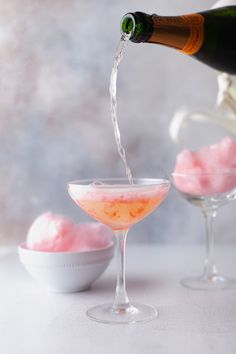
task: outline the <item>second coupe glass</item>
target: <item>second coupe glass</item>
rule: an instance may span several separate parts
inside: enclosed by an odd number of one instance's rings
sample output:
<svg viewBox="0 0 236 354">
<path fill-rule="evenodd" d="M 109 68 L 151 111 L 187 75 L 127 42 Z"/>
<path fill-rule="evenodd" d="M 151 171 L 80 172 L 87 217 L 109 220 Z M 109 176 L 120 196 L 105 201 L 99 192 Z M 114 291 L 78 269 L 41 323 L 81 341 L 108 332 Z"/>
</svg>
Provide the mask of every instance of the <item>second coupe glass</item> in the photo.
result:
<svg viewBox="0 0 236 354">
<path fill-rule="evenodd" d="M 190 277 L 186 278 L 181 281 L 182 285 L 194 289 L 203 289 L 207 290 L 236 288 L 236 280 L 221 275 L 216 266 L 214 256 L 214 247 L 213 220 L 216 218 L 219 208 L 228 203 L 236 199 L 236 172 L 232 171 L 231 172 L 219 173 L 173 173 L 172 176 L 173 183 L 176 188 L 182 197 L 192 204 L 200 208 L 204 216 L 206 227 L 206 253 L 204 269 L 202 275 L 198 277 Z"/>
</svg>

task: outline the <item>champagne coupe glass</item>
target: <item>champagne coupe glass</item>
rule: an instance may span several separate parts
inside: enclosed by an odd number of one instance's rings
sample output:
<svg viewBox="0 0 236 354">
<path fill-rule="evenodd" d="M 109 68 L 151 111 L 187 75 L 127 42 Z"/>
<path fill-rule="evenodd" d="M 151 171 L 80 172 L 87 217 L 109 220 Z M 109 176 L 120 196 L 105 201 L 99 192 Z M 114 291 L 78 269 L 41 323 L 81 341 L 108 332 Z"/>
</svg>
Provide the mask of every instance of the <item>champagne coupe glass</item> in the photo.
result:
<svg viewBox="0 0 236 354">
<path fill-rule="evenodd" d="M 236 280 L 220 275 L 216 266 L 214 258 L 214 246 L 213 221 L 216 217 L 220 207 L 236 199 L 236 171 L 229 171 L 231 172 L 219 173 L 172 173 L 172 180 L 175 187 L 183 198 L 192 204 L 200 208 L 204 216 L 206 228 L 206 250 L 205 263 L 202 275 L 197 277 L 189 277 L 181 280 L 181 284 L 186 287 L 194 289 L 214 290 L 215 289 L 228 289 L 236 287 Z"/>
<path fill-rule="evenodd" d="M 87 314 L 90 319 L 100 322 L 107 323 L 128 323 L 145 322 L 154 319 L 157 315 L 157 310 L 150 306 L 141 304 L 131 304 L 127 295 L 125 283 L 125 249 L 127 234 L 131 226 L 138 222 L 152 212 L 166 197 L 171 183 L 165 179 L 134 179 L 133 184 L 129 184 L 128 179 L 116 179 L 110 178 L 97 181 L 91 180 L 85 180 L 73 181 L 68 183 L 68 191 L 70 196 L 78 206 L 95 219 L 110 227 L 113 231 L 116 239 L 117 259 L 118 264 L 117 277 L 117 282 L 115 298 L 113 303 L 96 306 L 88 310 Z"/>
</svg>

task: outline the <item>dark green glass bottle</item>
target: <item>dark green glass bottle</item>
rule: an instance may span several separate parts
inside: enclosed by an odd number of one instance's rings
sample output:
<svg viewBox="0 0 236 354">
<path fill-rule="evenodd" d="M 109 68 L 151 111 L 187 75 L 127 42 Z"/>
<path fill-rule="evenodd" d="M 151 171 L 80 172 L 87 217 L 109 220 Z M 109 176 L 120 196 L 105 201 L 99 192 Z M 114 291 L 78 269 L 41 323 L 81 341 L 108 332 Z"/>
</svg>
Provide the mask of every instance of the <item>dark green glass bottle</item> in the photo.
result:
<svg viewBox="0 0 236 354">
<path fill-rule="evenodd" d="M 194 57 L 200 61 L 220 71 L 236 75 L 236 6 L 227 6 L 189 15 L 179 16 L 159 16 L 155 14 L 149 15 L 142 12 L 127 13 L 122 19 L 121 24 L 121 33 L 130 33 L 130 40 L 136 43 L 145 42 L 159 44 L 174 48 Z"/>
</svg>

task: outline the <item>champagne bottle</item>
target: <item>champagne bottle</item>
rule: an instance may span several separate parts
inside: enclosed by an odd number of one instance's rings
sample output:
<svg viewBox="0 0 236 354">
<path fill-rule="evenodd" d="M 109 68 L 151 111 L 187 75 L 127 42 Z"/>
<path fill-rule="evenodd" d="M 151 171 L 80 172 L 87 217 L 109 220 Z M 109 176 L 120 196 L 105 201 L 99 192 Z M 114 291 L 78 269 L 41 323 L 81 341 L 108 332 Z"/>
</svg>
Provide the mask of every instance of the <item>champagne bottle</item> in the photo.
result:
<svg viewBox="0 0 236 354">
<path fill-rule="evenodd" d="M 143 42 L 159 44 L 179 50 L 183 53 L 192 56 L 202 62 L 220 71 L 236 75 L 236 6 L 226 6 L 224 7 L 211 9 L 203 12 L 180 16 L 160 16 L 155 14 L 151 15 L 140 12 L 128 13 L 122 18 L 121 25 L 121 33 L 130 33 L 130 41 L 137 43 Z"/>
</svg>

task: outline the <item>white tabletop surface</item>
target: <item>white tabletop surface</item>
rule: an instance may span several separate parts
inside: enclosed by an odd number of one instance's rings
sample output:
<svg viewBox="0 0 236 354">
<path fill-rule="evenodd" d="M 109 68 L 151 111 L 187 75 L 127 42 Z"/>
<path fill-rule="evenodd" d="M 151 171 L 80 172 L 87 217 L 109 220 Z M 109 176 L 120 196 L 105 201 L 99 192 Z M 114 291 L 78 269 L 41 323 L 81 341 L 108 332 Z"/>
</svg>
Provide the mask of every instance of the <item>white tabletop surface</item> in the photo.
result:
<svg viewBox="0 0 236 354">
<path fill-rule="evenodd" d="M 0 301 L 0 354 L 7 354 L 81 354 L 124 354 L 128 353 L 143 354 L 196 354 L 236 354 L 236 290 L 212 291 L 214 292 L 188 290 L 179 285 L 179 280 L 182 276 L 199 273 L 202 269 L 203 255 L 203 246 L 162 246 L 157 244 L 148 246 L 130 244 L 127 249 L 127 286 L 130 300 L 152 304 L 158 308 L 159 317 L 150 323 L 135 325 L 109 325 L 97 323 L 87 319 L 85 313 L 86 309 L 96 304 L 110 301 L 114 295 L 116 263 L 113 261 L 107 270 L 89 291 L 71 294 L 61 294 L 49 293 L 31 278 L 19 262 L 16 251 L 0 254 L 0 280 L 1 284 Z M 223 272 L 236 277 L 236 245 L 218 245 L 217 252 L 218 264 Z"/>
</svg>

